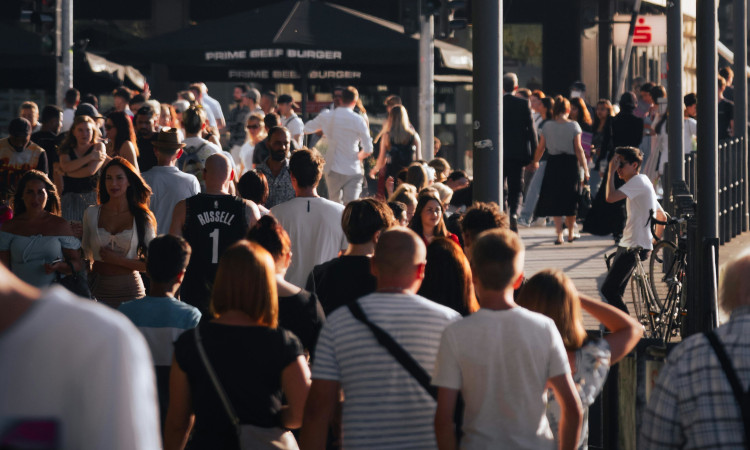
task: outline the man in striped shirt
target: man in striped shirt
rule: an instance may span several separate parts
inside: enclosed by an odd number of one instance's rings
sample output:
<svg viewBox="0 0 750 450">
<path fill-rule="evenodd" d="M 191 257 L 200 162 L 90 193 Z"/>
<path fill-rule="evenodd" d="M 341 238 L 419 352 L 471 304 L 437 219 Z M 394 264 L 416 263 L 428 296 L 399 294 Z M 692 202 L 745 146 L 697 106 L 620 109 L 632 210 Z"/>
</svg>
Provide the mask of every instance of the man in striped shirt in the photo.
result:
<svg viewBox="0 0 750 450">
<path fill-rule="evenodd" d="M 351 449 L 364 448 L 436 448 L 435 436 L 432 431 L 436 402 L 411 374 L 377 341 L 369 328 L 354 318 L 348 308 L 340 308 L 329 315 L 318 342 L 312 372 L 312 384 L 308 399 L 300 439 L 303 448 L 325 449 L 328 427 L 337 405 L 340 388 L 344 392 L 343 418 L 343 448 Z M 396 227 L 382 233 L 376 247 L 371 269 L 377 280 L 377 291 L 357 300 L 368 319 L 386 332 L 430 374 L 433 370 L 441 334 L 446 326 L 460 318 L 458 313 L 415 294 L 420 287 L 424 274 L 426 250 L 422 240 L 410 229 Z"/>
</svg>

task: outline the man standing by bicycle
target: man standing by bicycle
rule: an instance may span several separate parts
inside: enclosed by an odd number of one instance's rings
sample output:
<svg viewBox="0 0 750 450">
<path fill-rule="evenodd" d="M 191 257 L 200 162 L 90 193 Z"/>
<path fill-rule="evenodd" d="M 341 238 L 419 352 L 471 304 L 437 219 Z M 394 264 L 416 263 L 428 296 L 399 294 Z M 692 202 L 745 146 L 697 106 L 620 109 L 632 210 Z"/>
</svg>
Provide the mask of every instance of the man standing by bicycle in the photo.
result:
<svg viewBox="0 0 750 450">
<path fill-rule="evenodd" d="M 666 215 L 658 201 L 652 183 L 646 175 L 640 174 L 644 154 L 636 147 L 618 147 L 609 165 L 609 171 L 606 189 L 606 202 L 611 203 L 626 199 L 627 221 L 614 260 L 601 287 L 601 292 L 607 302 L 627 313 L 629 312 L 623 300 L 624 292 L 636 266 L 636 254 L 644 261 L 653 247 L 653 243 L 650 228 L 650 210 L 655 211 L 657 220 L 666 221 Z M 618 190 L 614 184 L 614 172 L 625 182 Z M 640 251 L 630 251 L 637 248 Z"/>
</svg>

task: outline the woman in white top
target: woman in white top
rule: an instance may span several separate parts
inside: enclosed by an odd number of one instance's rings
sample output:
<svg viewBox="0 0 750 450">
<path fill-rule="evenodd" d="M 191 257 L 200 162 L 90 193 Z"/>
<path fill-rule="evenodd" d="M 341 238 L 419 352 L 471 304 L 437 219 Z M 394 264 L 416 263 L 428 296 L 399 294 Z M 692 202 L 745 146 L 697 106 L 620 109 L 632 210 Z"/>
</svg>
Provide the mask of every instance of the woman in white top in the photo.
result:
<svg viewBox="0 0 750 450">
<path fill-rule="evenodd" d="M 114 157 L 102 170 L 99 186 L 99 205 L 88 208 L 84 213 L 83 230 L 83 248 L 89 258 L 94 260 L 90 281 L 92 293 L 99 301 L 116 308 L 124 301 L 144 296 L 145 292 L 139 272 L 145 271 L 145 258 L 149 242 L 154 238 L 156 225 L 154 216 L 148 208 L 151 191 L 133 166 L 122 157 Z"/>
</svg>

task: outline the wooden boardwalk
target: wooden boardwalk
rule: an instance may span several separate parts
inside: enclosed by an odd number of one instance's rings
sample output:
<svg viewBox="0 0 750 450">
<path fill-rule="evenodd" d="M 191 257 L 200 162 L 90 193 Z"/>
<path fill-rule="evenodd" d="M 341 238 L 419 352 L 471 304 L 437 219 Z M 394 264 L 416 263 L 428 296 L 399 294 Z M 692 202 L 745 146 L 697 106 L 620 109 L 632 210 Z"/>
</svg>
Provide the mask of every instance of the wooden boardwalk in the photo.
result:
<svg viewBox="0 0 750 450">
<path fill-rule="evenodd" d="M 566 242 L 561 245 L 554 245 L 555 235 L 554 227 L 520 227 L 520 234 L 526 247 L 525 265 L 524 270 L 526 277 L 530 277 L 541 270 L 549 268 L 555 268 L 564 271 L 574 282 L 578 291 L 595 298 L 602 298 L 599 289 L 607 273 L 604 255 L 613 253 L 616 249 L 612 237 L 596 236 L 582 233 L 580 238 L 571 243 Z M 599 323 L 585 313 L 584 320 L 587 329 L 597 329 Z M 632 298 L 628 290 L 625 297 L 626 303 L 632 314 Z"/>
<path fill-rule="evenodd" d="M 578 291 L 596 298 L 602 299 L 599 289 L 606 275 L 606 267 L 604 256 L 612 253 L 616 250 L 612 236 L 597 236 L 581 233 L 581 238 L 571 243 L 566 242 L 562 245 L 554 245 L 555 236 L 554 227 L 520 227 L 520 234 L 526 247 L 524 274 L 529 277 L 543 269 L 556 268 L 564 271 L 574 282 Z M 724 264 L 750 246 L 750 232 L 738 236 L 719 248 L 719 264 Z M 584 321 L 587 329 L 598 329 L 598 322 L 584 313 Z M 629 311 L 633 314 L 632 297 L 628 286 L 624 299 Z M 729 317 L 720 311 L 720 322 L 725 322 Z"/>
</svg>

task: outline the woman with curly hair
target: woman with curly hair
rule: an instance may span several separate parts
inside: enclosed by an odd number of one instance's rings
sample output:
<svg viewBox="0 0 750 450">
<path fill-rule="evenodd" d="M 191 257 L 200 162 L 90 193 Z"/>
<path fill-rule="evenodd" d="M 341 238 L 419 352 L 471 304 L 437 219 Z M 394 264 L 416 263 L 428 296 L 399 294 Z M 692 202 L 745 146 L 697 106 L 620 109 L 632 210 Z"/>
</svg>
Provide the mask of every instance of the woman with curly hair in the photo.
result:
<svg viewBox="0 0 750 450">
<path fill-rule="evenodd" d="M 132 164 L 122 157 L 114 157 L 102 170 L 99 185 L 99 205 L 88 208 L 84 214 L 83 231 L 83 247 L 88 257 L 94 261 L 90 281 L 92 293 L 98 300 L 116 308 L 124 301 L 135 299 L 145 295 L 144 286 L 139 273 L 145 271 L 145 261 L 148 245 L 155 235 L 156 224 L 154 216 L 148 207 L 151 191 Z"/>
</svg>

